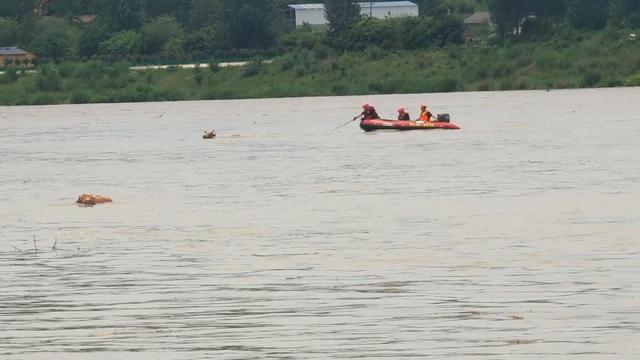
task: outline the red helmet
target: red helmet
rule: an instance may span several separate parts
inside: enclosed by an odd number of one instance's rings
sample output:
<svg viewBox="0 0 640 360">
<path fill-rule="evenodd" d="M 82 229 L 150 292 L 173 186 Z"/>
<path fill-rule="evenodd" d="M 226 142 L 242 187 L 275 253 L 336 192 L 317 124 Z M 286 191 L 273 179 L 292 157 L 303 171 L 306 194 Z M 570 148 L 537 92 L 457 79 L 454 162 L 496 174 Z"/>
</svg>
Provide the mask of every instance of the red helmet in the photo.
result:
<svg viewBox="0 0 640 360">
<path fill-rule="evenodd" d="M 370 108 L 370 105 L 366 103 L 362 105 L 362 107 L 365 111 L 366 110 Z"/>
<path fill-rule="evenodd" d="M 397 110 L 399 113 L 404 113 L 405 112 L 405 108 L 402 107 Z"/>
</svg>

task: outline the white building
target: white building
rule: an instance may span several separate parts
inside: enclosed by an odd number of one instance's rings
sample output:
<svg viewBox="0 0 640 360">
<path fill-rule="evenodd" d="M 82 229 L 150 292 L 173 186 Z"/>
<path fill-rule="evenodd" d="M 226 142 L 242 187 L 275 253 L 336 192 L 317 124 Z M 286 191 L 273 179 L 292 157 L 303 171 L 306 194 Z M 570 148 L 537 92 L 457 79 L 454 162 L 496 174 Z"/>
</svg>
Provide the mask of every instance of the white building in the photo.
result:
<svg viewBox="0 0 640 360">
<path fill-rule="evenodd" d="M 365 2 L 359 3 L 362 16 L 371 16 L 382 19 L 391 17 L 414 16 L 418 16 L 418 5 L 409 1 L 391 1 L 387 2 Z M 291 25 L 300 26 L 306 23 L 315 27 L 323 27 L 327 25 L 324 8 L 324 4 L 300 4 L 298 5 L 288 5 L 288 10 L 286 15 L 288 20 Z"/>
</svg>

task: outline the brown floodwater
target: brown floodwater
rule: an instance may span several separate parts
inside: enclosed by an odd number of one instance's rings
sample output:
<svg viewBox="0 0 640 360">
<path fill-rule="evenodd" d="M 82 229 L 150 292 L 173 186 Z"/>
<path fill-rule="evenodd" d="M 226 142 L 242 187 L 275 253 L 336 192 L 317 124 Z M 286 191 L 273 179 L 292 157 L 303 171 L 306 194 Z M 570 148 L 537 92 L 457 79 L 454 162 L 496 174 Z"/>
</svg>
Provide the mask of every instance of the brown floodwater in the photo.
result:
<svg viewBox="0 0 640 360">
<path fill-rule="evenodd" d="M 640 88 L 589 90 L 473 93 L 30 107 L 0 107 L 0 359 L 378 359 L 640 359 Z M 357 114 L 363 101 L 374 104 L 382 115 L 393 116 L 396 108 L 404 105 L 415 118 L 420 103 L 428 102 L 433 112 L 449 112 L 461 131 L 361 132 L 356 123 L 331 131 Z M 81 192 L 112 196 L 114 203 L 86 208 L 73 204 Z M 203 141 L 202 131 L 215 127 L 218 138 Z"/>
</svg>

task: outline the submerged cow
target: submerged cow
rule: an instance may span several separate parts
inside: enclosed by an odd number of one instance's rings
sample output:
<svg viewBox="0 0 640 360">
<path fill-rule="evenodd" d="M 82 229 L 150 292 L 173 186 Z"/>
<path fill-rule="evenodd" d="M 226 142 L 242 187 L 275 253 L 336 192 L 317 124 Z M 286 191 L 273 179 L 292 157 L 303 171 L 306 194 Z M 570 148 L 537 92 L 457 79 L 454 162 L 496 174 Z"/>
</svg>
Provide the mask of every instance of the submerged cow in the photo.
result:
<svg viewBox="0 0 640 360">
<path fill-rule="evenodd" d="M 83 205 L 90 206 L 97 205 L 95 204 L 111 203 L 113 199 L 100 195 L 87 194 L 83 194 L 78 196 L 76 203 Z"/>
<path fill-rule="evenodd" d="M 215 137 L 216 137 L 215 130 L 207 131 L 206 129 L 204 132 L 203 139 L 211 139 Z"/>
</svg>

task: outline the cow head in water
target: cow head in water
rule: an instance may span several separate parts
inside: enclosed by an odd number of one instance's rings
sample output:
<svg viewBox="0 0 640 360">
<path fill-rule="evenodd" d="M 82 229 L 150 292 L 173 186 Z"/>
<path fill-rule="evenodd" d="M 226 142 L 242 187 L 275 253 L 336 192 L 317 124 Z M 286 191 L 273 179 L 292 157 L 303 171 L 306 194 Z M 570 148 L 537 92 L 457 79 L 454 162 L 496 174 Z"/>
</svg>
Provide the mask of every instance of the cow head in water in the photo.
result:
<svg viewBox="0 0 640 360">
<path fill-rule="evenodd" d="M 205 130 L 204 132 L 203 139 L 211 139 L 215 137 L 216 135 L 214 130 L 209 131 Z"/>
</svg>

